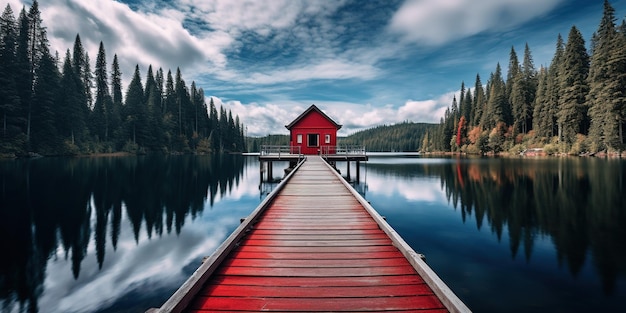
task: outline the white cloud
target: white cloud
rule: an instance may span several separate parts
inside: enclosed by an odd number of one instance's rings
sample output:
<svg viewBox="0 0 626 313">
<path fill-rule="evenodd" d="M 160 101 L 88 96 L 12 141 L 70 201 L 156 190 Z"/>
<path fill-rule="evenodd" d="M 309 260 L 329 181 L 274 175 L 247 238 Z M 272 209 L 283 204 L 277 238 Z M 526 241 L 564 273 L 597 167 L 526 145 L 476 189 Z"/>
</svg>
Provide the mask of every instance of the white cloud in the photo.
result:
<svg viewBox="0 0 626 313">
<path fill-rule="evenodd" d="M 316 105 L 330 117 L 343 126 L 338 133 L 343 136 L 351 134 L 357 131 L 381 125 L 389 125 L 407 121 L 415 122 L 438 123 L 447 108 L 451 105 L 455 92 L 450 92 L 433 99 L 420 101 L 408 100 L 402 106 L 396 107 L 390 104 L 383 106 L 374 106 L 370 104 L 364 104 L 335 101 L 319 101 L 309 100 L 298 101 L 286 100 L 268 103 L 250 103 L 246 104 L 236 100 L 224 101 L 217 97 L 213 97 L 216 106 L 223 105 L 227 110 L 231 110 L 234 115 L 238 115 L 240 119 L 247 128 L 247 135 L 252 136 L 264 136 L 270 134 L 289 134 L 284 125 L 288 124 L 312 104 Z"/>
<path fill-rule="evenodd" d="M 386 176 L 382 177 L 378 175 L 368 175 L 367 180 L 368 190 L 375 190 L 377 194 L 380 194 L 387 197 L 398 197 L 403 198 L 410 202 L 446 202 L 446 196 L 440 185 L 439 181 L 435 179 L 429 179 L 421 181 L 420 182 L 419 188 L 415 188 L 415 177 L 392 177 Z M 373 171 L 372 169 L 368 169 L 368 171 Z"/>
<path fill-rule="evenodd" d="M 275 69 L 265 72 L 258 72 L 254 73 L 248 78 L 243 78 L 243 82 L 255 84 L 270 84 L 319 79 L 369 79 L 375 77 L 380 71 L 371 65 L 365 64 L 357 64 L 344 60 L 326 59 L 328 60 L 320 60 L 318 63 L 298 66 L 285 69 Z"/>
<path fill-rule="evenodd" d="M 391 32 L 402 34 L 408 41 L 434 45 L 442 44 L 453 40 L 491 30 L 500 31 L 523 23 L 547 13 L 563 0 L 483 0 L 479 1 L 465 0 L 434 0 L 430 1 L 412 0 L 404 3 L 391 20 L 390 27 Z"/>
<path fill-rule="evenodd" d="M 72 48 L 76 34 L 80 33 L 82 44 L 94 63 L 96 58 L 100 41 L 103 42 L 107 54 L 108 64 L 111 64 L 114 54 L 118 54 L 124 82 L 129 82 L 135 65 L 139 64 L 143 73 L 151 63 L 154 67 L 174 70 L 178 67 L 193 69 L 200 65 L 206 66 L 209 61 L 216 64 L 225 63 L 225 58 L 220 51 L 209 49 L 206 40 L 210 40 L 222 45 L 228 44 L 218 33 L 206 38 L 193 37 L 183 26 L 182 22 L 185 18 L 185 13 L 171 9 L 164 9 L 157 12 L 148 12 L 134 11 L 125 4 L 110 0 L 76 1 L 51 0 L 40 2 L 43 21 L 48 30 L 48 35 L 52 51 L 58 51 L 62 56 L 67 49 Z"/>
<path fill-rule="evenodd" d="M 457 92 L 451 92 L 434 99 L 419 101 L 410 100 L 406 101 L 404 105 L 398 109 L 398 113 L 397 117 L 400 121 L 405 120 L 420 122 L 438 123 L 441 117 L 443 117 L 446 110 L 452 103 L 453 99 Z"/>
</svg>

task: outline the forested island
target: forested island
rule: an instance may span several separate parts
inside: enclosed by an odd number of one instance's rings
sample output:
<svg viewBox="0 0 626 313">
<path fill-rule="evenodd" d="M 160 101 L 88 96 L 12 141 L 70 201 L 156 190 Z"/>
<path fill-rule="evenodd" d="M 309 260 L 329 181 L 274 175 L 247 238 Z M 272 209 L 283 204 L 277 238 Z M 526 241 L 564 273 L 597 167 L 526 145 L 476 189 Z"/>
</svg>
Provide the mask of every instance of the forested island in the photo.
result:
<svg viewBox="0 0 626 313">
<path fill-rule="evenodd" d="M 11 6 L 7 5 L 0 19 L 0 117 L 1 121 L 0 138 L 0 156 L 9 157 L 33 155 L 76 155 L 124 152 L 135 154 L 154 152 L 169 153 L 199 153 L 245 151 L 244 128 L 238 117 L 220 106 L 219 113 L 212 99 L 207 107 L 203 90 L 193 82 L 188 88 L 179 68 L 173 76 L 171 71 L 164 72 L 161 68 L 155 71 L 150 64 L 143 82 L 138 64 L 124 96 L 118 58 L 115 54 L 108 76 L 105 46 L 101 41 L 93 73 L 89 55 L 84 49 L 78 33 L 72 50 L 68 49 L 63 57 L 50 51 L 49 44 L 38 3 L 34 1 L 28 11 L 23 7 L 16 19 Z"/>
<path fill-rule="evenodd" d="M 469 89 L 462 82 L 459 99 L 455 98 L 435 132 L 430 134 L 423 151 L 447 151 L 479 154 L 507 152 L 516 153 L 532 148 L 542 149 L 548 154 L 558 153 L 578 155 L 599 153 L 616 155 L 624 151 L 626 129 L 626 20 L 617 26 L 614 8 L 605 0 L 603 16 L 587 50 L 583 36 L 575 25 L 571 28 L 566 42 L 558 35 L 555 54 L 549 66 L 536 69 L 528 45 L 526 45 L 521 65 L 514 47 L 511 49 L 506 81 L 503 76 L 501 65 L 497 64 L 486 85 L 482 83 L 480 75 L 476 76 L 474 87 Z"/>
</svg>

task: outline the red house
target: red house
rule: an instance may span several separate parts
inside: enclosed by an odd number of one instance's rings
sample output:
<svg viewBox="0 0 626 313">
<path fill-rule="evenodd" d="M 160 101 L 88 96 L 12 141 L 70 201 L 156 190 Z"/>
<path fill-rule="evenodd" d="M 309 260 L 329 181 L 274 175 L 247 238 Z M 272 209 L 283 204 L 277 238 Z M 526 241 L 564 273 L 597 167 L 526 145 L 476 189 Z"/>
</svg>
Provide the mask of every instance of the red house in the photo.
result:
<svg viewBox="0 0 626 313">
<path fill-rule="evenodd" d="M 302 154 L 319 154 L 322 148 L 326 146 L 332 147 L 327 153 L 334 153 L 334 148 L 337 144 L 337 131 L 343 126 L 338 124 L 334 121 L 318 108 L 314 105 L 312 105 L 293 121 L 284 127 L 290 130 L 290 146 L 299 146 Z"/>
</svg>

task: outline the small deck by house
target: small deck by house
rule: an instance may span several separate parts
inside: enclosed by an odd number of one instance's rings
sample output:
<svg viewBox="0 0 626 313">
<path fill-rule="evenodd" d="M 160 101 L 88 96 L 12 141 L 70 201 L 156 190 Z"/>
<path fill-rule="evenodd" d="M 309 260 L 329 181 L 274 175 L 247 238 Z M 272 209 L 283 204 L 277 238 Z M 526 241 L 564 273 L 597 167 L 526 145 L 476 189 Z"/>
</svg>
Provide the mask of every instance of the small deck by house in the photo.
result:
<svg viewBox="0 0 626 313">
<path fill-rule="evenodd" d="M 378 311 L 470 312 L 469 310 L 423 261 L 358 193 L 319 156 L 308 156 L 306 162 L 301 162 L 297 167 L 257 209 L 163 306 L 159 312 L 254 311 L 324 312 L 348 311 L 353 312 Z"/>
<path fill-rule="evenodd" d="M 290 162 L 289 168 L 293 168 L 299 162 L 305 158 L 300 146 L 263 145 L 262 144 L 259 154 L 260 174 L 263 181 L 263 173 L 267 171 L 267 181 L 272 181 L 274 177 L 271 177 L 273 170 L 273 162 L 286 161 Z M 368 156 L 364 146 L 346 145 L 338 146 L 321 146 L 317 155 L 321 156 L 327 162 L 332 166 L 336 168 L 337 162 L 347 162 L 347 177 L 350 178 L 350 162 L 355 162 L 356 166 L 356 173 L 357 181 L 360 180 L 360 162 L 368 161 Z"/>
</svg>

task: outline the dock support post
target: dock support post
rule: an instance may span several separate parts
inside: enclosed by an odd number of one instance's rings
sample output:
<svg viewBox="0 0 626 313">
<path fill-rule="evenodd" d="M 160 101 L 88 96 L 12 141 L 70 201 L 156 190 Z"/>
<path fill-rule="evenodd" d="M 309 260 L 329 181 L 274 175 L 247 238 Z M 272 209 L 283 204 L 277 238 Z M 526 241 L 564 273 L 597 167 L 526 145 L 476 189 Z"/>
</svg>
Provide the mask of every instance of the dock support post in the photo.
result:
<svg viewBox="0 0 626 313">
<path fill-rule="evenodd" d="M 267 174 L 268 182 L 271 182 L 273 178 L 273 164 L 270 160 L 268 163 L 268 167 Z"/>
<path fill-rule="evenodd" d="M 263 176 L 264 162 L 262 161 L 259 162 L 260 183 L 264 182 L 263 181 L 264 175 Z"/>
<path fill-rule="evenodd" d="M 348 159 L 347 162 L 347 180 L 350 181 L 351 179 L 350 165 L 350 161 Z"/>
<path fill-rule="evenodd" d="M 356 163 L 356 180 L 358 184 L 360 181 L 360 161 L 357 160 Z"/>
</svg>

